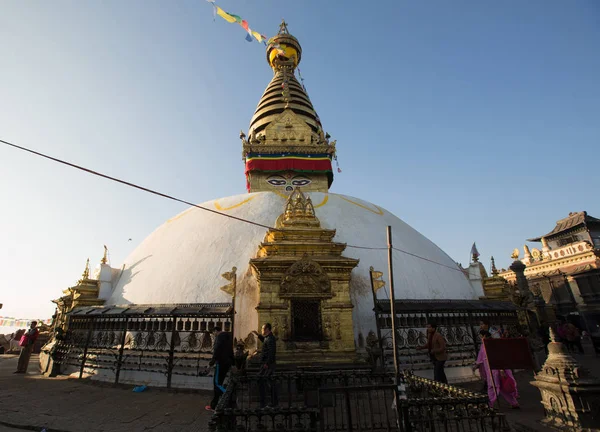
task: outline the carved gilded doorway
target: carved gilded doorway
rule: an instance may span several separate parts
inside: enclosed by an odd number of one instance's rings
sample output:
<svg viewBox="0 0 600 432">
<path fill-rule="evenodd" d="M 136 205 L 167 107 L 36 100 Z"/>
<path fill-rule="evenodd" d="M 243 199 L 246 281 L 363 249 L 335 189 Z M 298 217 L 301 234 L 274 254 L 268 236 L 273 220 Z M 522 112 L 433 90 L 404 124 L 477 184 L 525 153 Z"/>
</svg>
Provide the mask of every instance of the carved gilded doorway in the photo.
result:
<svg viewBox="0 0 600 432">
<path fill-rule="evenodd" d="M 322 340 L 321 304 L 320 300 L 298 299 L 291 300 L 292 334 L 292 340 L 296 342 L 316 342 Z"/>
</svg>

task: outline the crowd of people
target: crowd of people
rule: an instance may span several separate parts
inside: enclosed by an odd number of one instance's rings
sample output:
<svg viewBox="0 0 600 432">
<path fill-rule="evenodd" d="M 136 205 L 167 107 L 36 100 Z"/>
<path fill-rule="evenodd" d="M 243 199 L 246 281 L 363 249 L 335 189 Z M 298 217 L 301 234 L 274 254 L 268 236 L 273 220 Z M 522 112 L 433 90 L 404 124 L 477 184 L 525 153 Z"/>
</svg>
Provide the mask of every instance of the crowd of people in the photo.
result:
<svg viewBox="0 0 600 432">
<path fill-rule="evenodd" d="M 484 340 L 489 338 L 493 339 L 506 338 L 510 337 L 508 331 L 502 327 L 491 326 L 489 321 L 481 320 L 479 330 L 479 335 L 481 343 L 477 358 L 473 366 L 473 371 L 478 371 L 483 383 L 482 392 L 487 393 L 491 407 L 495 404 L 499 396 L 506 400 L 513 409 L 519 409 L 518 399 L 519 395 L 517 384 L 511 369 L 490 369 L 486 351 L 484 345 Z M 438 332 L 436 323 L 430 321 L 427 325 L 427 343 L 417 348 L 419 350 L 427 350 L 428 354 L 433 365 L 434 380 L 443 383 L 447 383 L 447 378 L 444 369 L 445 364 L 448 358 L 447 345 L 443 336 Z M 559 317 L 558 322 L 552 327 L 559 341 L 565 344 L 570 352 L 584 353 L 581 340 L 582 332 L 576 325 L 563 317 Z M 550 339 L 550 326 L 546 324 L 538 328 L 537 335 L 546 350 Z"/>
<path fill-rule="evenodd" d="M 485 339 L 510 338 L 508 331 L 502 327 L 491 326 L 489 321 L 481 320 L 479 328 L 480 348 L 472 370 L 479 372 L 483 386 L 481 391 L 488 394 L 490 406 L 494 406 L 500 396 L 514 409 L 519 409 L 517 383 L 511 369 L 490 369 L 486 351 L 484 345 Z M 275 371 L 276 359 L 276 339 L 271 330 L 271 325 L 267 323 L 262 326 L 262 334 L 254 332 L 263 345 L 260 355 L 260 363 L 258 387 L 260 404 L 261 408 L 278 405 L 277 389 L 270 378 Z M 206 406 L 206 410 L 214 410 L 221 396 L 225 390 L 223 386 L 226 375 L 234 363 L 233 342 L 230 334 L 217 327 L 213 355 L 210 365 L 215 367 L 214 380 L 214 396 L 211 402 Z M 444 337 L 438 330 L 437 324 L 432 321 L 427 324 L 427 343 L 416 349 L 426 351 L 433 365 L 434 380 L 443 383 L 448 383 L 444 368 L 448 357 L 447 343 Z M 583 348 L 581 342 L 581 331 L 572 323 L 561 317 L 555 327 L 555 333 L 561 342 L 565 343 L 569 350 L 583 353 Z M 537 334 L 545 347 L 550 341 L 549 326 L 541 325 Z M 270 398 L 267 406 L 267 394 Z"/>
</svg>

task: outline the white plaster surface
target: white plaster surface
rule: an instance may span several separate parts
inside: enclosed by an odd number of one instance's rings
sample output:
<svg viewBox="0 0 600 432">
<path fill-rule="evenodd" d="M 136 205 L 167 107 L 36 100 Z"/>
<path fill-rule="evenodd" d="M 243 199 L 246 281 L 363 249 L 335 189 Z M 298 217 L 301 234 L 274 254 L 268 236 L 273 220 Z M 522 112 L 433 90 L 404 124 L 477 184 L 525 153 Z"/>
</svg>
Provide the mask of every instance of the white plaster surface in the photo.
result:
<svg viewBox="0 0 600 432">
<path fill-rule="evenodd" d="M 162 304 L 228 302 L 231 298 L 219 289 L 228 282 L 219 275 L 237 266 L 238 290 L 236 333 L 243 338 L 258 325 L 255 309 L 258 300 L 256 280 L 249 270 L 249 259 L 255 256 L 259 245 L 264 239 L 266 229 L 196 208 L 190 208 L 163 224 L 145 239 L 126 260 L 122 271 L 113 272 L 113 292 L 106 304 Z M 370 292 L 369 266 L 383 272 L 387 281 L 386 225 L 392 226 L 394 247 L 401 249 L 447 266 L 439 265 L 393 250 L 396 299 L 473 299 L 479 295 L 452 259 L 432 242 L 394 215 L 370 203 L 357 198 L 331 193 L 311 192 L 310 195 L 322 227 L 337 230 L 334 240 L 349 244 L 343 255 L 361 260 L 352 273 L 351 289 L 354 306 L 355 338 L 361 332 L 364 339 L 370 330 L 375 330 L 372 296 Z M 273 192 L 258 192 L 228 197 L 202 203 L 203 207 L 273 227 L 276 219 L 284 210 L 285 198 Z M 379 250 L 353 248 L 349 245 L 384 248 Z M 380 290 L 380 296 L 386 297 L 384 290 Z"/>
</svg>

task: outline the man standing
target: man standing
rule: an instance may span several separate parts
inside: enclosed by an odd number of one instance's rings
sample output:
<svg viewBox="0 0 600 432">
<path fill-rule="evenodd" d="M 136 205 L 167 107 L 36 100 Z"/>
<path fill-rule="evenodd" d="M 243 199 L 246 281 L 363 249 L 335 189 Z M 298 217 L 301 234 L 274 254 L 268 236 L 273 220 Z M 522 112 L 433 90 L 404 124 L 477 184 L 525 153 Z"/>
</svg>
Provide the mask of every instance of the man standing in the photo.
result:
<svg viewBox="0 0 600 432">
<path fill-rule="evenodd" d="M 36 328 L 37 324 L 37 321 L 32 321 L 30 327 L 26 333 L 21 337 L 19 344 L 22 347 L 18 361 L 18 365 L 17 370 L 13 373 L 20 373 L 25 374 L 27 370 L 30 359 L 34 346 L 39 334 L 39 330 Z"/>
<path fill-rule="evenodd" d="M 447 359 L 446 341 L 442 335 L 437 330 L 437 324 L 433 322 L 427 323 L 427 333 L 428 343 L 417 348 L 420 349 L 427 349 L 434 367 L 434 380 L 443 383 L 447 384 L 447 378 L 444 371 L 444 366 Z"/>
<path fill-rule="evenodd" d="M 260 379 L 259 381 L 260 405 L 263 409 L 266 405 L 266 389 L 269 385 L 270 395 L 270 402 L 269 406 L 274 407 L 278 405 L 278 398 L 276 384 L 272 379 L 272 375 L 275 371 L 276 359 L 276 339 L 271 330 L 271 323 L 265 323 L 262 327 L 262 336 L 255 331 L 253 332 L 263 344 L 261 358 L 261 368 L 259 372 Z"/>
<path fill-rule="evenodd" d="M 232 365 L 234 360 L 233 351 L 233 344 L 232 337 L 230 332 L 223 332 L 220 324 L 217 324 L 214 329 L 215 339 L 213 350 L 213 355 L 211 361 L 209 362 L 209 366 L 215 365 L 214 382 L 214 395 L 210 405 L 206 405 L 205 409 L 211 411 L 215 410 L 220 398 L 225 391 L 223 384 L 227 374 Z"/>
</svg>

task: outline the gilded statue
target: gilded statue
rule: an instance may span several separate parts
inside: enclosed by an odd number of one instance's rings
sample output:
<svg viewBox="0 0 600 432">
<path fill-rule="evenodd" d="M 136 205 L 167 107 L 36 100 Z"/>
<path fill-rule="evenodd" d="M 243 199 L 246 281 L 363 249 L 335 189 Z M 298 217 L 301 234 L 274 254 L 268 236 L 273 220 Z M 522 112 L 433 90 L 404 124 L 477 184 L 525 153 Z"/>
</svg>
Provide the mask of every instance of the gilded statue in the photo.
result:
<svg viewBox="0 0 600 432">
<path fill-rule="evenodd" d="M 324 321 L 324 323 L 323 334 L 326 341 L 330 341 L 332 339 L 331 336 L 331 325 L 330 318 L 328 317 L 326 317 Z"/>
<path fill-rule="evenodd" d="M 341 329 L 340 322 L 338 317 L 336 317 L 334 324 L 334 326 L 335 338 L 339 340 L 341 339 Z"/>
</svg>

